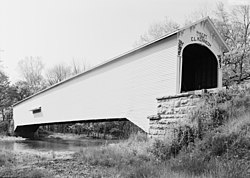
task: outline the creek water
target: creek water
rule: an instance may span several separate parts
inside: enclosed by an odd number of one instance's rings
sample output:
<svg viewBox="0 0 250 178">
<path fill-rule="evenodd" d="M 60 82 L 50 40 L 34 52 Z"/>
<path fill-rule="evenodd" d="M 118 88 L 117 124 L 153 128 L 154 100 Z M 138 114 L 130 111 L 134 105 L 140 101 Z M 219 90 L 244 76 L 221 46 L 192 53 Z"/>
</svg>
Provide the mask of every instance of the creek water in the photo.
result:
<svg viewBox="0 0 250 178">
<path fill-rule="evenodd" d="M 0 140 L 0 150 L 17 151 L 23 151 L 28 152 L 26 151 L 37 152 L 44 152 L 57 151 L 62 152 L 66 151 L 75 152 L 80 151 L 82 148 L 87 147 L 98 147 L 102 145 L 113 143 L 117 143 L 119 141 L 117 140 L 113 140 L 93 139 L 89 138 L 79 139 L 71 139 L 51 138 L 44 138 L 46 139 L 33 140 L 29 139 L 23 140 Z"/>
</svg>

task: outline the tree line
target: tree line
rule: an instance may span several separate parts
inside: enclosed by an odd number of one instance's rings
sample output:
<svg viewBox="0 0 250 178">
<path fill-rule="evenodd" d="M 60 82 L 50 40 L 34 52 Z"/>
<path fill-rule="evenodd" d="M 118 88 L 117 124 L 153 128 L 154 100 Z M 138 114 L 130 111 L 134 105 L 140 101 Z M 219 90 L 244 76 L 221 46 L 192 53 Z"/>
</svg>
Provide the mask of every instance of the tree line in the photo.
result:
<svg viewBox="0 0 250 178">
<path fill-rule="evenodd" d="M 87 137 L 97 138 L 108 139 L 114 139 L 112 138 L 121 139 L 128 138 L 131 134 L 139 132 L 143 132 L 144 131 L 128 120 L 114 121 L 108 120 L 110 121 L 90 122 L 85 122 L 61 124 L 57 124 L 42 126 L 42 129 L 50 132 L 63 133 L 70 133 L 79 135 L 83 135 Z"/>
</svg>

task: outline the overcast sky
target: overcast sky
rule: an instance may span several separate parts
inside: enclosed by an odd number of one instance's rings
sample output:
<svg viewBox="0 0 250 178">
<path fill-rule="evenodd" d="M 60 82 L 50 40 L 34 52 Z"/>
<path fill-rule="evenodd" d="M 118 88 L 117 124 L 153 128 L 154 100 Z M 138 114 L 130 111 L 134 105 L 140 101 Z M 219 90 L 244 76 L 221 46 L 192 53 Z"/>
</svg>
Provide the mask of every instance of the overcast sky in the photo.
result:
<svg viewBox="0 0 250 178">
<path fill-rule="evenodd" d="M 18 80 L 17 64 L 19 60 L 29 56 L 38 56 L 42 58 L 47 68 L 57 63 L 70 61 L 74 58 L 83 58 L 88 61 L 91 65 L 95 65 L 99 63 L 114 57 L 131 49 L 134 43 L 147 29 L 150 24 L 162 20 L 166 17 L 178 23 L 183 24 L 189 15 L 200 9 L 206 9 L 210 10 L 216 7 L 217 0 L 0 0 L 0 49 L 3 50 L 0 55 L 4 69 L 12 81 Z M 226 4 L 227 0 L 223 0 Z"/>
</svg>

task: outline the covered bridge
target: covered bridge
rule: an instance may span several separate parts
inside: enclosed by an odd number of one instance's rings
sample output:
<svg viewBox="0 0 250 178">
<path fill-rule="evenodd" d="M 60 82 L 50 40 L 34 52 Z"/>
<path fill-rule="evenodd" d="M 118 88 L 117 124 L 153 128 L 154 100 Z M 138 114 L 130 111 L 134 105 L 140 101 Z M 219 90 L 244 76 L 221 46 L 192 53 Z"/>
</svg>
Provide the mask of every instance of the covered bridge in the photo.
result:
<svg viewBox="0 0 250 178">
<path fill-rule="evenodd" d="M 14 123 L 16 131 L 32 131 L 41 124 L 70 122 L 105 119 L 122 119 L 126 118 L 148 132 L 149 124 L 146 116 L 156 113 L 156 98 L 168 95 L 175 95 L 180 93 L 203 89 L 218 88 L 222 88 L 222 80 L 221 59 L 224 53 L 230 51 L 214 26 L 211 20 L 207 17 L 197 22 L 169 34 L 161 38 L 123 54 L 78 75 L 52 86 L 21 101 L 15 104 L 13 110 Z"/>
</svg>

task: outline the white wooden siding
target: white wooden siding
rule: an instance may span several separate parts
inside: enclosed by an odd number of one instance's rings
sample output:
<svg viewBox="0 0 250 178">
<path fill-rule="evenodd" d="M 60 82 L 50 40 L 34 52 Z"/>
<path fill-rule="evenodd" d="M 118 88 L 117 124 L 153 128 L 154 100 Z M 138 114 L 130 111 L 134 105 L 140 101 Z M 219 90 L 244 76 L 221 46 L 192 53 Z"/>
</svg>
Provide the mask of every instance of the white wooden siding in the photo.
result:
<svg viewBox="0 0 250 178">
<path fill-rule="evenodd" d="M 147 116 L 155 114 L 157 109 L 156 98 L 170 94 L 176 94 L 177 54 L 177 35 L 173 36 L 151 45 L 131 54 L 122 57 L 73 79 L 54 88 L 50 89 L 19 104 L 14 107 L 14 118 L 15 126 L 31 124 L 69 121 L 110 118 L 127 118 L 148 132 L 148 123 Z M 31 108 L 42 106 L 42 116 L 34 118 Z"/>
</svg>

